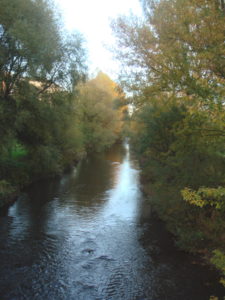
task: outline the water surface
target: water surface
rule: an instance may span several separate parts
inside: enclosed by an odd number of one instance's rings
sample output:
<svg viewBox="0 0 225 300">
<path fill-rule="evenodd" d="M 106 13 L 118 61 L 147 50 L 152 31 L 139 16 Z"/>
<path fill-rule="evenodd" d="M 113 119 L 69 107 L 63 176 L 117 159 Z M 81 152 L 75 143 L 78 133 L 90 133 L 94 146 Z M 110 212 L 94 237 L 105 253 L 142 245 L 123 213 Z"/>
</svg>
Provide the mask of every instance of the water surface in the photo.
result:
<svg viewBox="0 0 225 300">
<path fill-rule="evenodd" d="M 0 217 L 0 300 L 24 299 L 51 300 L 65 299 L 72 300 L 148 300 L 208 300 L 210 295 L 223 295 L 223 290 L 217 283 L 218 277 L 215 272 L 204 266 L 197 265 L 194 258 L 179 251 L 173 245 L 172 237 L 166 232 L 162 223 L 152 216 L 150 206 L 143 196 L 140 190 L 138 163 L 130 156 L 129 144 L 114 147 L 105 154 L 97 155 L 88 158 L 70 173 L 65 175 L 60 179 L 50 180 L 32 185 L 23 196 Z"/>
</svg>

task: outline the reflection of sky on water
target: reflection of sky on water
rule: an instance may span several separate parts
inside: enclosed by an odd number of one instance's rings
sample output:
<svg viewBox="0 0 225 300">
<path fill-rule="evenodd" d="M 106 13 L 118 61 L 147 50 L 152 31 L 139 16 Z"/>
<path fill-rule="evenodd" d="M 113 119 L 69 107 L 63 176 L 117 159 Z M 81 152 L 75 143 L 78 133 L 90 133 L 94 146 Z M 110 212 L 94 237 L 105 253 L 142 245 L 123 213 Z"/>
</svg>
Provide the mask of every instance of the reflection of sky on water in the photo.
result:
<svg viewBox="0 0 225 300">
<path fill-rule="evenodd" d="M 33 185 L 27 190 L 27 196 L 22 197 L 9 209 L 8 214 L 0 219 L 0 256 L 2 260 L 0 272 L 0 295 L 6 295 L 5 299 L 23 299 L 50 300 L 54 299 L 71 300 L 92 300 L 96 299 L 125 300 L 137 299 L 160 300 L 170 299 L 177 300 L 191 300 L 208 299 L 211 292 L 207 291 L 203 277 L 210 285 L 216 277 L 206 270 L 192 266 L 188 257 L 176 250 L 172 245 L 171 238 L 161 225 L 150 218 L 150 205 L 146 203 L 140 192 L 139 171 L 130 151 L 129 146 L 126 142 L 123 146 L 119 145 L 103 154 L 87 158 L 71 172 L 60 179 L 47 180 Z"/>
<path fill-rule="evenodd" d="M 140 195 L 139 184 L 138 178 L 139 172 L 131 167 L 130 158 L 129 145 L 125 143 L 126 154 L 123 162 L 115 167 L 115 184 L 112 190 L 107 190 L 105 198 L 109 201 L 107 201 L 103 211 L 103 215 L 107 218 L 112 217 L 115 222 L 115 218 L 119 218 L 124 220 L 128 219 L 133 222 L 137 213 L 137 204 L 139 200 Z"/>
<path fill-rule="evenodd" d="M 9 208 L 8 216 L 9 218 L 11 217 L 10 231 L 9 233 L 10 237 L 14 239 L 18 239 L 22 240 L 26 237 L 28 229 L 32 220 L 29 218 L 32 217 L 28 214 L 27 213 L 23 214 L 22 212 L 24 212 L 23 207 L 22 209 L 19 201 L 17 201 L 13 206 Z"/>
<path fill-rule="evenodd" d="M 22 197 L 9 209 L 8 216 L 11 217 L 11 221 L 9 234 L 11 238 L 22 240 L 31 234 L 33 234 L 33 230 L 48 233 L 54 231 L 61 231 L 63 226 L 63 231 L 73 232 L 78 227 L 87 226 L 91 227 L 96 226 L 96 222 L 100 224 L 103 218 L 107 223 L 112 222 L 117 218 L 125 220 L 135 218 L 139 193 L 138 184 L 138 171 L 132 168 L 130 161 L 129 145 L 126 142 L 123 147 L 116 147 L 105 154 L 105 160 L 99 155 L 93 158 L 88 158 L 80 164 L 70 173 L 50 184 L 50 182 L 35 184 L 32 189 L 28 190 L 28 195 Z"/>
</svg>

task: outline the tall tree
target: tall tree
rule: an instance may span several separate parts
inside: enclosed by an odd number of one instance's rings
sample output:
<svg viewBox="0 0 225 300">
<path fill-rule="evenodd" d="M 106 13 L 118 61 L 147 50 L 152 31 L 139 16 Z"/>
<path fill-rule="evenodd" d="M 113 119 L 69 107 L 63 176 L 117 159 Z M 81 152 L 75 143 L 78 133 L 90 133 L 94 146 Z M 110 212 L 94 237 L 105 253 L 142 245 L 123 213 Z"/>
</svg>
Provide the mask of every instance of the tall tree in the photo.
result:
<svg viewBox="0 0 225 300">
<path fill-rule="evenodd" d="M 136 111 L 134 115 L 135 129 L 133 140 L 143 166 L 145 179 L 159 196 L 154 204 L 161 216 L 169 223 L 169 227 L 179 238 L 179 244 L 184 248 L 194 251 L 207 246 L 220 248 L 221 252 L 217 252 L 217 257 L 225 257 L 221 253 L 225 251 L 224 240 L 223 236 L 225 227 L 224 216 L 225 198 L 224 194 L 225 154 L 224 150 L 225 140 L 225 72 L 225 24 L 224 1 L 198 0 L 141 0 L 144 10 L 144 16 L 140 19 L 133 17 L 121 17 L 114 22 L 113 26 L 118 42 L 117 54 L 119 59 L 123 60 L 125 66 L 121 75 L 124 80 L 124 85 L 134 93 Z"/>
<path fill-rule="evenodd" d="M 189 96 L 196 95 L 203 101 L 220 102 L 224 100 L 224 72 L 225 68 L 224 53 L 224 15 L 221 9 L 216 9 L 213 2 L 209 0 L 205 0 L 197 1 L 193 0 L 171 1 L 147 1 L 142 1 L 145 8 L 145 16 L 144 21 L 134 18 L 127 18 L 121 17 L 114 23 L 113 27 L 118 40 L 118 55 L 129 70 L 128 76 L 124 75 L 127 83 L 134 89 L 146 87 L 147 86 L 150 93 L 168 92 L 175 93 L 181 92 Z"/>
<path fill-rule="evenodd" d="M 27 181 L 22 177 L 32 177 L 32 173 L 36 176 L 60 171 L 63 167 L 64 162 L 68 163 L 76 158 L 77 149 L 70 151 L 72 147 L 80 144 L 72 141 L 76 140 L 76 133 L 79 137 L 79 130 L 74 130 L 76 119 L 72 94 L 77 83 L 85 78 L 86 70 L 86 55 L 81 35 L 77 33 L 70 35 L 62 31 L 56 12 L 47 0 L 14 0 L 10 1 L 0 0 L 0 132 L 0 179 L 6 179 L 19 184 Z M 21 160 L 17 149 L 22 149 L 21 153 L 26 153 L 26 157 Z M 65 159 L 66 155 L 71 159 Z"/>
</svg>

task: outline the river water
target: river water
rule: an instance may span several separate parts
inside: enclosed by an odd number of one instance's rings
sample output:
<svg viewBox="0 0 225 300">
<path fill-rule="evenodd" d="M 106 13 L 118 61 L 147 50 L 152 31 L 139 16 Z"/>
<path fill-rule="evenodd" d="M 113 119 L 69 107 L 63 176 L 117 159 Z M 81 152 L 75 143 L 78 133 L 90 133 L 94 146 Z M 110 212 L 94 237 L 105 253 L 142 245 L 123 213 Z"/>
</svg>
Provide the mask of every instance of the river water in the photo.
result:
<svg viewBox="0 0 225 300">
<path fill-rule="evenodd" d="M 65 299 L 72 300 L 172 300 L 208 300 L 210 295 L 222 295 L 222 288 L 217 282 L 218 277 L 214 271 L 195 263 L 195 258 L 177 250 L 173 245 L 172 237 L 167 233 L 162 223 L 151 215 L 150 205 L 144 198 L 140 189 L 138 163 L 131 157 L 128 144 L 116 146 L 106 153 L 87 158 L 71 172 L 60 179 L 49 180 L 32 185 L 7 211 L 3 212 L 0 218 L 0 300 L 26 299 L 51 300 Z"/>
</svg>

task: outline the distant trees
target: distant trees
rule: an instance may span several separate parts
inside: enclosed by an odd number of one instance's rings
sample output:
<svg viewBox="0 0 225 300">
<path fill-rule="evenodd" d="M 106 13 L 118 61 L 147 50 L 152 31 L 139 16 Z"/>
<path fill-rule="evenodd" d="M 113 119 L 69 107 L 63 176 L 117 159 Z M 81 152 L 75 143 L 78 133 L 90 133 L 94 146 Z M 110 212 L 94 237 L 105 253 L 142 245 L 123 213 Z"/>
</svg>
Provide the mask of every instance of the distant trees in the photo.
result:
<svg viewBox="0 0 225 300">
<path fill-rule="evenodd" d="M 179 243 L 181 247 L 194 251 L 207 247 L 211 249 L 218 247 L 223 253 L 225 249 L 224 239 L 225 195 L 224 191 L 225 177 L 225 154 L 224 150 L 225 140 L 225 47 L 224 40 L 225 18 L 223 1 L 200 0 L 163 0 L 157 1 L 141 0 L 144 10 L 144 21 L 134 17 L 128 18 L 121 17 L 112 24 L 118 41 L 118 56 L 126 66 L 121 76 L 126 87 L 133 92 L 136 110 L 133 118 L 136 122 L 134 127 L 133 142 L 142 162 L 145 181 L 150 182 L 151 189 L 155 190 L 155 206 L 160 214 L 168 223 L 169 228 L 179 237 Z"/>
<path fill-rule="evenodd" d="M 119 90 L 117 84 L 110 79 L 106 74 L 99 72 L 96 78 L 79 85 L 78 90 L 78 105 L 82 122 L 82 128 L 83 130 L 85 146 L 89 152 L 95 150 L 99 151 L 113 144 L 119 136 L 122 127 L 121 120 L 122 117 L 115 105 L 115 101 L 122 102 L 124 95 Z"/>
</svg>

